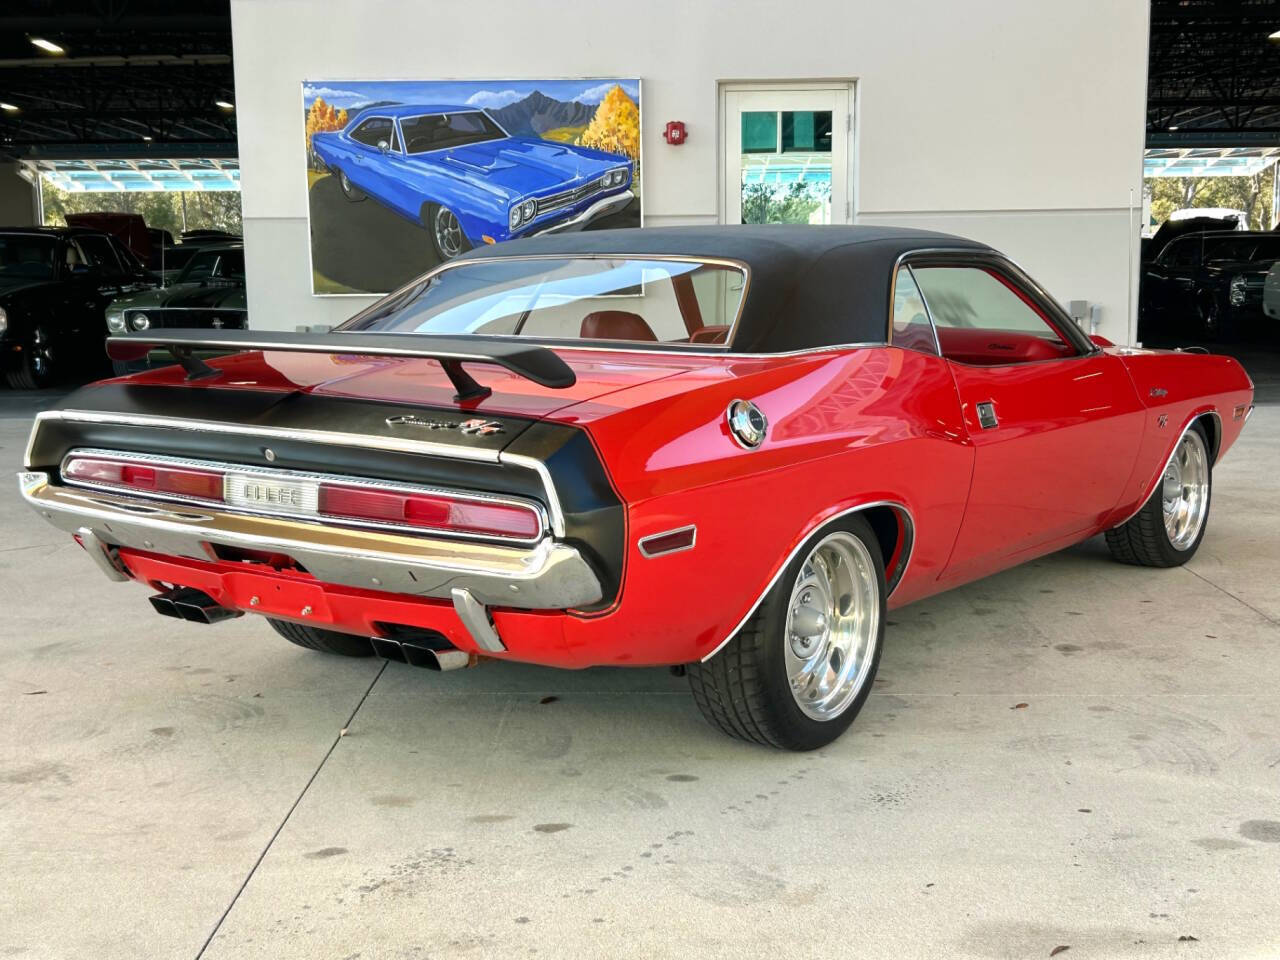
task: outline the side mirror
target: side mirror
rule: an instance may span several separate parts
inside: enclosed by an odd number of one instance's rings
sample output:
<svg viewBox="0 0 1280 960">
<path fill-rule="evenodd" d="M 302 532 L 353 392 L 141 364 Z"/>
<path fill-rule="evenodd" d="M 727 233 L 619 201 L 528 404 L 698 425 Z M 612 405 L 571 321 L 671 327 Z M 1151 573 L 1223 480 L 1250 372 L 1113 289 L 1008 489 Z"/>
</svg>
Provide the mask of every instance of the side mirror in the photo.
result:
<svg viewBox="0 0 1280 960">
<path fill-rule="evenodd" d="M 385 140 L 381 140 L 377 142 L 377 148 L 381 154 L 386 154 L 389 152 L 389 143 Z"/>
</svg>

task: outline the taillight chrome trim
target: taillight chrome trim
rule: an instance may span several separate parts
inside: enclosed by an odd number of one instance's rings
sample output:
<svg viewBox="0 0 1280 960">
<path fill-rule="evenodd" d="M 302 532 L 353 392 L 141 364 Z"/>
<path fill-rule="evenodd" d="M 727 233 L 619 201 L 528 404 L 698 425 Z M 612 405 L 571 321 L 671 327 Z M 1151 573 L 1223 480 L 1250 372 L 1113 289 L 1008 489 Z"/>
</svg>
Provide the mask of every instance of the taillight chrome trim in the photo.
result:
<svg viewBox="0 0 1280 960">
<path fill-rule="evenodd" d="M 102 491 L 149 502 L 158 501 L 214 507 L 227 512 L 363 529 L 391 531 L 404 534 L 528 545 L 537 543 L 547 536 L 551 526 L 546 509 L 538 502 L 523 498 L 343 475 L 268 468 L 253 465 L 95 448 L 72 448 L 59 466 L 60 479 L 65 485 Z M 422 525 L 414 525 L 287 510 L 262 510 L 222 501 L 168 493 L 153 493 L 119 485 L 93 482 L 66 476 L 67 462 L 76 457 L 103 459 L 135 464 L 212 471 L 226 474 L 258 476 L 265 480 L 298 481 L 396 493 L 436 496 L 481 505 L 504 505 L 529 510 L 537 516 L 538 533 L 531 537 L 476 533 Z"/>
<path fill-rule="evenodd" d="M 68 409 L 41 411 L 37 414 L 25 448 L 24 465 L 27 470 L 37 469 L 34 459 L 35 442 L 44 421 L 62 421 L 164 428 L 187 431 L 258 437 L 418 454 L 443 458 L 509 465 L 532 470 L 539 476 L 546 496 L 552 531 L 558 538 L 566 535 L 564 514 L 556 489 L 546 465 L 534 458 L 486 448 L 469 448 L 423 440 L 365 435 L 298 428 L 287 428 L 239 424 L 165 416 Z"/>
</svg>

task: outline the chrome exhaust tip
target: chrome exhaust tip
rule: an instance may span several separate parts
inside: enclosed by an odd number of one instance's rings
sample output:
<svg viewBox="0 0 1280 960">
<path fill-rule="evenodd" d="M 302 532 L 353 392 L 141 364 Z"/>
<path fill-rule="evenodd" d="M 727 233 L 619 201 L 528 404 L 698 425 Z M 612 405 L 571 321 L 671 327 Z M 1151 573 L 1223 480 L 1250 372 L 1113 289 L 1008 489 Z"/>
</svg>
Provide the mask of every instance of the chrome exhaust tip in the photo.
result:
<svg viewBox="0 0 1280 960">
<path fill-rule="evenodd" d="M 471 654 L 455 648 L 437 649 L 420 644 L 381 637 L 371 637 L 371 643 L 376 655 L 386 660 L 440 672 L 464 668 L 473 665 L 474 659 Z"/>
<path fill-rule="evenodd" d="M 469 667 L 472 662 L 471 656 L 464 651 L 452 648 L 441 650 L 404 643 L 402 647 L 407 662 L 411 665 L 442 672 Z"/>
<path fill-rule="evenodd" d="M 375 654 L 383 659 L 394 662 L 404 663 L 408 662 L 402 648 L 402 644 L 398 641 L 380 637 L 370 637 Z"/>
<path fill-rule="evenodd" d="M 149 599 L 154 609 L 162 615 L 197 623 L 212 624 L 244 615 L 241 611 L 223 607 L 206 594 L 192 588 L 179 587 L 153 596 Z"/>
<path fill-rule="evenodd" d="M 177 610 L 170 596 L 173 591 L 167 591 L 166 593 L 158 594 L 149 597 L 150 602 L 156 612 L 163 616 L 182 619 L 181 615 Z"/>
</svg>

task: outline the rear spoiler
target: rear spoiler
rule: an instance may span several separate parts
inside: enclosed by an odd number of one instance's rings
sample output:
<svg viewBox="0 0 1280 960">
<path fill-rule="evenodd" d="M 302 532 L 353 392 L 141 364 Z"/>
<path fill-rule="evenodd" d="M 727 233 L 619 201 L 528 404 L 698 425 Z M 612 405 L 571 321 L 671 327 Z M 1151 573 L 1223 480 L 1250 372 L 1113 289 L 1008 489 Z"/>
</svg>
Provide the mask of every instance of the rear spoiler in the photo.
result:
<svg viewBox="0 0 1280 960">
<path fill-rule="evenodd" d="M 496 365 L 543 386 L 559 389 L 570 387 L 577 381 L 574 372 L 562 358 L 546 347 L 495 340 L 414 334 L 348 332 L 308 333 L 240 330 L 146 330 L 107 338 L 107 354 L 112 359 L 126 361 L 142 359 L 154 348 L 164 348 L 182 365 L 190 381 L 219 373 L 195 355 L 195 351 L 271 351 L 421 358 L 438 360 L 457 391 L 457 400 L 477 400 L 489 395 L 492 389 L 479 385 L 463 368 L 464 362 Z"/>
</svg>

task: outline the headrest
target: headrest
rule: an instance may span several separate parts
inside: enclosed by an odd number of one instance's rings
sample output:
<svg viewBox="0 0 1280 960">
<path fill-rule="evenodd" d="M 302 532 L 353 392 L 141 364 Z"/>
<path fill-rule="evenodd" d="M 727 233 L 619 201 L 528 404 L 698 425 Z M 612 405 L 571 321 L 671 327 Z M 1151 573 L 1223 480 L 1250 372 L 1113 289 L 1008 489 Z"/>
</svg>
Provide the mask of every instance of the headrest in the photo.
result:
<svg viewBox="0 0 1280 960">
<path fill-rule="evenodd" d="M 586 339 L 656 342 L 658 338 L 643 318 L 635 313 L 617 310 L 606 310 L 590 313 L 583 318 L 579 336 Z"/>
</svg>

